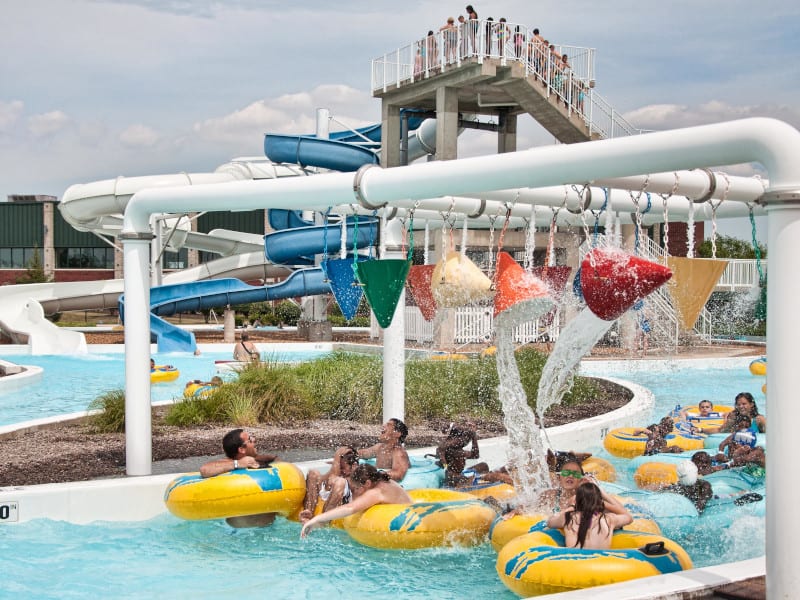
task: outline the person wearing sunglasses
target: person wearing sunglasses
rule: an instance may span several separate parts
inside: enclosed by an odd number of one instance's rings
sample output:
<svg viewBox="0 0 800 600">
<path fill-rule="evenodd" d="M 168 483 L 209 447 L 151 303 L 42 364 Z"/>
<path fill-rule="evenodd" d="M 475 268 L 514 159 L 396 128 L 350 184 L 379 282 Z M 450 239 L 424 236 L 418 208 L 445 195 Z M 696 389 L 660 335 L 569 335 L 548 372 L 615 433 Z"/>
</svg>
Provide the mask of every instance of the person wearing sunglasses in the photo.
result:
<svg viewBox="0 0 800 600">
<path fill-rule="evenodd" d="M 348 479 L 358 465 L 358 452 L 351 446 L 344 446 L 337 449 L 331 462 L 331 469 L 324 475 L 315 469 L 310 469 L 306 477 L 306 495 L 304 501 L 304 508 L 299 514 L 300 522 L 304 524 L 313 517 L 319 500 L 323 500 L 324 504 L 321 512 L 326 512 L 349 502 L 353 498 Z"/>
<path fill-rule="evenodd" d="M 566 453 L 559 453 L 556 464 L 557 468 L 556 472 L 557 482 L 555 488 L 544 491 L 540 497 L 540 504 L 543 509 L 548 509 L 555 513 L 562 512 L 574 506 L 577 488 L 584 483 L 598 483 L 594 475 L 584 473 L 581 462 L 575 455 Z M 606 505 L 620 506 L 619 502 L 601 489 L 601 495 Z"/>
<path fill-rule="evenodd" d="M 223 438 L 222 444 L 225 458 L 217 459 L 206 463 L 200 467 L 200 473 L 203 478 L 215 476 L 238 469 L 249 468 L 261 468 L 266 467 L 278 457 L 273 454 L 259 454 L 256 448 L 256 437 L 251 433 L 246 432 L 242 429 L 234 429 L 226 434 Z"/>
<path fill-rule="evenodd" d="M 201 477 L 206 478 L 224 474 L 238 469 L 267 467 L 278 458 L 273 454 L 258 454 L 256 447 L 256 436 L 241 429 L 234 429 L 226 434 L 223 438 L 223 447 L 225 458 L 210 461 L 201 466 L 200 471 Z M 262 513 L 251 515 L 225 518 L 226 522 L 230 527 L 239 528 L 264 527 L 272 524 L 275 518 L 275 513 Z"/>
</svg>

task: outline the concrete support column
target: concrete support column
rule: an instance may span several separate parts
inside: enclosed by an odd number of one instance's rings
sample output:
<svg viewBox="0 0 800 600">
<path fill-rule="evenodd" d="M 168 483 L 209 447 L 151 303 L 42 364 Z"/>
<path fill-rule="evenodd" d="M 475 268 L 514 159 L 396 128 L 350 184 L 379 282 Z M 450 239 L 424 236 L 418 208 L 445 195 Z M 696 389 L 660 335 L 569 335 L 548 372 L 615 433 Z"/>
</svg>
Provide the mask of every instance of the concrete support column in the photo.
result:
<svg viewBox="0 0 800 600">
<path fill-rule="evenodd" d="M 56 260 L 54 242 L 54 212 L 55 202 L 43 202 L 43 234 L 42 261 L 44 274 L 49 279 L 54 277 Z"/>
<path fill-rule="evenodd" d="M 389 104 L 383 100 L 382 105 L 381 153 L 381 166 L 385 168 L 397 166 L 401 165 L 400 146 L 400 107 Z"/>
<path fill-rule="evenodd" d="M 437 313 L 434 323 L 433 340 L 434 347 L 438 349 L 451 350 L 455 348 L 455 309 L 439 307 Z M 442 258 L 444 249 L 448 248 L 449 240 L 444 237 L 442 228 L 435 232 L 434 239 L 434 250 L 431 257 L 431 263 L 436 265 Z"/>
<path fill-rule="evenodd" d="M 126 473 L 130 476 L 150 475 L 152 470 L 152 444 L 150 358 L 150 328 L 146 326 L 136 326 L 136 316 L 149 314 L 150 287 L 149 282 L 149 252 L 152 235 L 146 234 L 132 234 L 127 237 L 121 237 L 126 268 L 124 286 L 126 312 L 128 319 L 124 331 L 126 383 L 125 387 Z"/>
<path fill-rule="evenodd" d="M 498 153 L 513 152 L 517 150 L 517 115 L 510 115 L 505 111 L 500 114 L 498 137 Z"/>
<path fill-rule="evenodd" d="M 458 116 L 458 92 L 457 88 L 441 87 L 436 90 L 436 149 L 435 160 L 452 160 L 457 158 Z"/>
<path fill-rule="evenodd" d="M 187 267 L 190 268 L 196 267 L 200 264 L 199 261 L 199 250 L 191 248 L 189 248 L 187 254 Z M 190 222 L 191 232 L 198 232 L 197 223 L 197 219 L 192 218 Z M 194 217 L 196 213 L 189 216 Z"/>
<path fill-rule="evenodd" d="M 636 347 L 636 343 L 637 329 L 638 325 L 635 316 L 627 313 L 619 319 L 620 341 L 621 347 L 633 351 Z M 622 248 L 631 253 L 635 251 L 635 242 L 636 226 L 632 224 L 621 225 Z"/>
<path fill-rule="evenodd" d="M 223 322 L 224 326 L 223 341 L 227 343 L 235 343 L 235 313 L 228 305 L 224 312 Z"/>
</svg>

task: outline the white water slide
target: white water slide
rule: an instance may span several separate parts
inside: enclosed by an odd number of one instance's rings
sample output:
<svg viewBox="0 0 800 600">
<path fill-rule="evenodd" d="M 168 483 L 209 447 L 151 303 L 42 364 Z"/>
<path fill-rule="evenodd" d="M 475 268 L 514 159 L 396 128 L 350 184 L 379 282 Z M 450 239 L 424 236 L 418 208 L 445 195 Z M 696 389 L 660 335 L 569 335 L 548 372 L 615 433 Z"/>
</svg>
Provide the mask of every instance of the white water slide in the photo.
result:
<svg viewBox="0 0 800 600">
<path fill-rule="evenodd" d="M 28 344 L 31 354 L 69 354 L 87 352 L 83 333 L 66 330 L 53 324 L 44 315 L 62 311 L 116 308 L 123 289 L 123 279 L 83 282 L 65 282 L 4 286 L 0 288 L 0 327 L 15 343 Z M 241 181 L 304 176 L 308 174 L 302 167 L 289 164 L 276 164 L 266 158 L 237 158 L 210 173 L 184 173 L 112 179 L 70 186 L 58 206 L 66 221 L 78 230 L 91 232 L 105 238 L 116 238 L 122 228 L 123 214 L 130 198 L 139 191 L 151 188 L 190 186 Z M 192 232 L 189 218 L 181 215 L 159 215 L 162 245 L 173 252 L 185 247 L 220 254 L 223 258 L 164 276 L 162 284 L 177 284 L 210 279 L 235 278 L 245 280 L 282 278 L 292 273 L 287 267 L 269 264 L 265 257 L 263 236 L 225 230 L 213 230 L 207 234 Z M 409 158 L 413 160 L 435 151 L 436 121 L 429 119 L 409 135 Z"/>
</svg>

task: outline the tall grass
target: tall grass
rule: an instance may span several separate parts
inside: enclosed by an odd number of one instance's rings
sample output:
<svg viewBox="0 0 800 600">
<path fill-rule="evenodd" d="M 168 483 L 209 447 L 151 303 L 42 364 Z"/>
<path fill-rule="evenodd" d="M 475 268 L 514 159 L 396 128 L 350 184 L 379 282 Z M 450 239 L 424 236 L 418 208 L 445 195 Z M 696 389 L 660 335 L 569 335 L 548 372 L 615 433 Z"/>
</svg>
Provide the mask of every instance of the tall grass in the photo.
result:
<svg viewBox="0 0 800 600">
<path fill-rule="evenodd" d="M 270 361 L 246 366 L 234 381 L 224 384 L 208 397 L 183 399 L 169 408 L 165 418 L 166 424 L 186 426 L 208 423 L 224 423 L 242 426 L 260 423 L 285 423 L 314 418 L 379 422 L 382 417 L 383 395 L 383 366 L 381 357 L 335 352 L 323 358 L 301 364 L 289 364 Z M 451 420 L 462 417 L 489 418 L 502 416 L 502 409 L 498 393 L 498 378 L 494 356 L 462 361 L 410 360 L 406 362 L 405 383 L 406 419 L 411 423 L 441 419 Z M 93 418 L 92 427 L 98 431 L 124 431 L 124 393 L 120 390 L 102 395 L 91 404 L 104 410 Z M 535 410 L 538 384 L 547 356 L 531 348 L 522 348 L 516 354 L 521 380 L 531 407 Z M 596 396 L 599 390 L 589 379 L 577 377 L 571 390 L 562 401 L 568 405 L 580 404 Z"/>
<path fill-rule="evenodd" d="M 96 398 L 89 404 L 88 409 L 90 412 L 99 411 L 88 418 L 88 427 L 90 431 L 97 433 L 120 433 L 125 431 L 125 392 L 121 389 L 116 389 L 104 393 Z"/>
</svg>

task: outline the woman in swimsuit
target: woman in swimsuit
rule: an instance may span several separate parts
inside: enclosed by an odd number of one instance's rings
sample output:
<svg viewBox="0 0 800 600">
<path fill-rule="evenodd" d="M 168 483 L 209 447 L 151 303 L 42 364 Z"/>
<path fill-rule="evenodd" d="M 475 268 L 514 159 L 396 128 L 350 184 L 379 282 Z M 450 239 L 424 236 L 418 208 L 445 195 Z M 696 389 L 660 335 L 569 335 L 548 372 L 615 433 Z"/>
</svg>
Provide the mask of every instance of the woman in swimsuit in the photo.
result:
<svg viewBox="0 0 800 600">
<path fill-rule="evenodd" d="M 350 479 L 353 498 L 351 502 L 316 516 L 305 522 L 301 531 L 301 538 L 305 538 L 311 530 L 327 522 L 346 517 L 365 510 L 377 504 L 411 504 L 412 500 L 401 486 L 389 478 L 389 474 L 377 470 L 374 466 L 367 464 L 362 464 L 355 469 Z"/>
<path fill-rule="evenodd" d="M 611 539 L 614 530 L 622 527 L 632 522 L 632 518 L 629 512 L 619 503 L 610 504 L 605 500 L 603 492 L 595 483 L 585 482 L 577 488 L 575 496 L 575 506 L 565 511 L 555 514 L 548 519 L 547 526 L 554 528 L 563 528 L 567 547 L 578 547 L 586 549 L 610 549 Z"/>
</svg>

